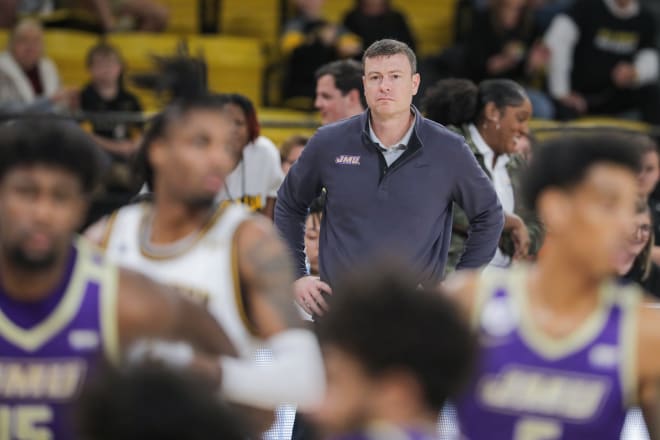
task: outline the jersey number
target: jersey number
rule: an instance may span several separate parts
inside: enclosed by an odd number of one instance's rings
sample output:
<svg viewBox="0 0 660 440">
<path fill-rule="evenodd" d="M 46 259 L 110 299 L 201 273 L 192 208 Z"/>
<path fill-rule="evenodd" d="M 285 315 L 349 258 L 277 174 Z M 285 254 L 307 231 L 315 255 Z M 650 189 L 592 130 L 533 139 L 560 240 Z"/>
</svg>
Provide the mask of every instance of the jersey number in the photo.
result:
<svg viewBox="0 0 660 440">
<path fill-rule="evenodd" d="M 515 424 L 513 439 L 516 440 L 555 440 L 561 438 L 562 432 L 562 425 L 558 422 L 551 420 L 539 418 L 528 417 L 526 418 L 522 418 Z"/>
<path fill-rule="evenodd" d="M 12 407 L 0 405 L 0 440 L 53 440 L 53 434 L 49 428 L 43 425 L 53 422 L 53 415 L 51 410 L 48 406 L 34 405 L 24 405 Z"/>
</svg>

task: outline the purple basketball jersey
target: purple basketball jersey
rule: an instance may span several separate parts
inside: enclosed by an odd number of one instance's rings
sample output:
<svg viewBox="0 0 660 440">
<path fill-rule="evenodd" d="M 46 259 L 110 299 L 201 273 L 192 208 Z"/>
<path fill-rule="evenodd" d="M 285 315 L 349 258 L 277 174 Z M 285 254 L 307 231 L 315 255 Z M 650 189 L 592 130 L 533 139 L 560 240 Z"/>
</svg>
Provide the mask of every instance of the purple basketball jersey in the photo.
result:
<svg viewBox="0 0 660 440">
<path fill-rule="evenodd" d="M 30 314 L 39 315 L 39 310 L 31 311 L 29 306 L 12 307 L 5 301 L 0 308 L 0 440 L 67 440 L 75 438 L 72 413 L 81 389 L 100 359 L 106 356 L 113 357 L 117 349 L 115 298 L 117 272 L 100 257 L 84 245 L 76 244 L 77 252 L 70 262 L 69 276 L 64 281 L 60 298 L 47 316 L 26 327 L 25 323 L 31 320 Z M 61 293 L 53 292 L 53 297 Z"/>
<path fill-rule="evenodd" d="M 628 406 L 634 398 L 635 381 L 633 374 L 636 305 L 641 297 L 635 289 L 617 287 L 613 284 L 603 287 L 600 306 L 571 336 L 560 340 L 545 335 L 535 326 L 526 310 L 526 299 L 524 290 L 526 270 L 519 269 L 507 274 L 484 276 L 475 317 L 479 335 L 481 351 L 476 373 L 464 395 L 456 401 L 456 409 L 462 433 L 469 440 L 490 440 L 619 439 Z"/>
</svg>

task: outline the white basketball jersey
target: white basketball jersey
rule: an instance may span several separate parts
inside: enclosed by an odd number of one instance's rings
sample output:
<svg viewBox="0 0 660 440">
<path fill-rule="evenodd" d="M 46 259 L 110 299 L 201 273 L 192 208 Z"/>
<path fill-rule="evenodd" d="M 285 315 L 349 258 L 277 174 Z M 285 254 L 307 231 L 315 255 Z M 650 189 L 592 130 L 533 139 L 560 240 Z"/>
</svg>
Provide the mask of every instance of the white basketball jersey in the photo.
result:
<svg viewBox="0 0 660 440">
<path fill-rule="evenodd" d="M 259 342 L 250 327 L 240 290 L 236 251 L 233 245 L 234 234 L 238 226 L 251 215 L 247 208 L 236 204 L 226 204 L 217 210 L 207 224 L 196 235 L 187 237 L 172 246 L 158 247 L 147 245 L 149 230 L 148 221 L 152 204 L 144 203 L 123 207 L 110 218 L 105 237 L 102 244 L 111 260 L 123 267 L 140 272 L 162 283 L 175 288 L 195 301 L 204 304 L 221 325 L 236 348 L 242 356 L 251 356 L 258 347 Z"/>
</svg>

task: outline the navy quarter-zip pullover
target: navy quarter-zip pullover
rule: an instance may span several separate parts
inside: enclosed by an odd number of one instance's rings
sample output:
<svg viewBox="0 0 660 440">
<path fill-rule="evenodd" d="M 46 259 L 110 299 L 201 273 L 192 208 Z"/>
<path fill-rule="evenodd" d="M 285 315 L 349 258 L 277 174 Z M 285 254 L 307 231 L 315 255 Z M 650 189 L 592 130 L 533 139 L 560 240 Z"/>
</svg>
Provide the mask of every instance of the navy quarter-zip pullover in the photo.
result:
<svg viewBox="0 0 660 440">
<path fill-rule="evenodd" d="M 469 237 L 457 269 L 478 268 L 488 263 L 494 255 L 504 223 L 503 212 L 491 182 L 480 167 L 463 138 L 440 125 L 425 118 L 412 106 L 415 115 L 414 130 L 405 152 L 389 166 L 369 135 L 369 111 L 348 119 L 322 127 L 311 138 L 297 162 L 293 165 L 279 190 L 275 213 L 275 223 L 294 255 L 298 277 L 306 275 L 304 247 L 304 225 L 309 206 L 325 186 L 327 194 L 319 241 L 319 262 L 321 279 L 331 285 L 339 279 L 344 271 L 379 255 L 393 255 L 403 259 L 418 273 L 418 282 L 428 287 L 442 280 L 451 236 L 453 202 L 464 208 L 470 222 Z"/>
</svg>

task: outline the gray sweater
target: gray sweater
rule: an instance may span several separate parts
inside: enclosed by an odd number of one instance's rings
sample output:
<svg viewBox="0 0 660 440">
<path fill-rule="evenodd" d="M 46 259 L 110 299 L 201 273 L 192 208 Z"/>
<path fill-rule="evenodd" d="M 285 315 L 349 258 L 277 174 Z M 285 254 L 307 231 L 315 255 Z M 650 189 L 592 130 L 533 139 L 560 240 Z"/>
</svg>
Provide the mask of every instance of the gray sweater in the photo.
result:
<svg viewBox="0 0 660 440">
<path fill-rule="evenodd" d="M 378 256 L 389 255 L 401 259 L 416 271 L 420 285 L 431 286 L 442 279 L 446 262 L 452 225 L 452 208 L 454 201 L 465 210 L 470 222 L 469 237 L 457 268 L 478 268 L 488 263 L 494 255 L 504 223 L 503 212 L 491 182 L 482 170 L 462 138 L 436 123 L 425 118 L 413 107 L 416 116 L 414 131 L 405 153 L 389 167 L 368 134 L 368 110 L 360 115 L 320 128 L 307 145 L 280 188 L 275 213 L 275 223 L 294 255 L 298 277 L 306 274 L 304 247 L 304 224 L 309 205 L 325 186 L 327 197 L 319 242 L 320 278 L 332 285 L 348 270 Z"/>
</svg>

